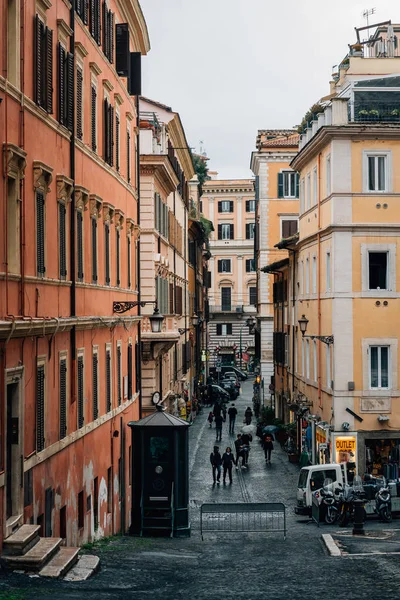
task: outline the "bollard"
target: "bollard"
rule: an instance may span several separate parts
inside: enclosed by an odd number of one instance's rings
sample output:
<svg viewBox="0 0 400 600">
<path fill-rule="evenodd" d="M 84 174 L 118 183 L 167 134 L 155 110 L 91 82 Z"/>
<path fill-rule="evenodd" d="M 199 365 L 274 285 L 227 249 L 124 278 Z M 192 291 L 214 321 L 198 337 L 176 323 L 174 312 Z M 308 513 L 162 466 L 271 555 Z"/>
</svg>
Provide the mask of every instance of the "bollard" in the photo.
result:
<svg viewBox="0 0 400 600">
<path fill-rule="evenodd" d="M 353 500 L 354 506 L 354 519 L 352 535 L 365 535 L 364 524 L 364 520 L 365 512 L 364 508 L 365 500 L 359 499 Z"/>
</svg>

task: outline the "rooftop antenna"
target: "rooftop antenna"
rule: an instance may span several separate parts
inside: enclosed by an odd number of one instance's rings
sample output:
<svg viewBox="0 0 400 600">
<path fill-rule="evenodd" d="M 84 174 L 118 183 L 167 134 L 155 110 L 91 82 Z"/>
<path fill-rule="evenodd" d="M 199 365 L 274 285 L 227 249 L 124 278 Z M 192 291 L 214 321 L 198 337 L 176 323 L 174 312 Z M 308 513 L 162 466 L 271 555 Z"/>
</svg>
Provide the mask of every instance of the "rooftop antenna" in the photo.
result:
<svg viewBox="0 0 400 600">
<path fill-rule="evenodd" d="M 374 14 L 376 13 L 376 7 L 369 9 L 365 9 L 362 14 L 363 14 L 363 17 L 366 21 L 368 37 L 369 37 L 369 17 Z"/>
</svg>

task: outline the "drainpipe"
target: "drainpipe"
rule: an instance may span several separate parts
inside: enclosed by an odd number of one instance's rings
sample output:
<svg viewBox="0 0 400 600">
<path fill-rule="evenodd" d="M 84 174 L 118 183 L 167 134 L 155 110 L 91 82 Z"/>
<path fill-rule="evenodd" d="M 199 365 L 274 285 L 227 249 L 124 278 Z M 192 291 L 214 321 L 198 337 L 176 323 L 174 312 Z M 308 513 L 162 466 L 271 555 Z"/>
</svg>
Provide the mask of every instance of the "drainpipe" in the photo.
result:
<svg viewBox="0 0 400 600">
<path fill-rule="evenodd" d="M 318 204 L 318 211 L 317 224 L 318 228 L 317 241 L 318 267 L 317 290 L 317 301 L 318 323 L 318 336 L 321 336 L 321 210 L 320 206 L 321 200 L 321 152 L 318 155 L 318 199 L 317 197 Z M 322 342 L 319 340 L 318 351 L 318 398 L 319 408 L 322 408 L 321 403 L 321 351 Z"/>
<path fill-rule="evenodd" d="M 76 251 L 75 228 L 75 127 L 75 100 L 72 104 L 72 116 L 73 130 L 70 134 L 70 177 L 73 182 L 73 189 L 71 197 L 70 210 L 70 221 L 69 225 L 70 229 L 70 276 L 71 280 L 70 297 L 70 316 L 75 318 L 76 314 Z M 71 356 L 71 387 L 72 403 L 76 400 L 76 339 L 76 325 L 71 328 L 70 336 Z M 70 52 L 75 59 L 75 0 L 72 0 L 70 12 L 70 27 L 71 31 L 70 40 Z M 75 66 L 73 70 L 72 87 L 73 98 L 75 98 Z"/>
<path fill-rule="evenodd" d="M 24 149 L 25 145 L 25 97 L 24 93 L 25 89 L 25 74 L 24 70 L 25 62 L 24 58 L 25 46 L 25 3 L 21 2 L 20 9 L 20 77 L 21 97 L 20 120 L 20 147 Z M 25 317 L 25 230 L 25 220 L 24 216 L 25 206 L 25 179 L 20 179 L 20 192 L 19 196 L 20 208 L 20 256 L 21 298 L 20 302 L 21 310 L 21 315 Z"/>
<path fill-rule="evenodd" d="M 140 228 L 140 139 L 139 96 L 136 96 L 137 129 L 137 133 L 136 148 L 137 146 L 136 156 L 137 166 L 136 164 L 137 182 L 137 223 Z M 137 368 L 139 372 L 137 376 L 138 387 L 137 391 L 139 394 L 139 421 L 142 417 L 142 408 L 143 404 L 142 393 L 142 358 L 141 335 L 141 324 L 139 321 L 138 328 L 138 342 L 137 351 L 139 356 L 136 362 Z M 137 298 L 140 303 L 141 297 L 141 272 L 140 268 L 141 246 L 141 239 L 139 235 L 137 247 L 137 261 L 136 265 L 137 275 L 137 289 L 138 293 Z M 141 315 L 141 307 L 139 303 L 138 307 L 138 315 Z"/>
</svg>

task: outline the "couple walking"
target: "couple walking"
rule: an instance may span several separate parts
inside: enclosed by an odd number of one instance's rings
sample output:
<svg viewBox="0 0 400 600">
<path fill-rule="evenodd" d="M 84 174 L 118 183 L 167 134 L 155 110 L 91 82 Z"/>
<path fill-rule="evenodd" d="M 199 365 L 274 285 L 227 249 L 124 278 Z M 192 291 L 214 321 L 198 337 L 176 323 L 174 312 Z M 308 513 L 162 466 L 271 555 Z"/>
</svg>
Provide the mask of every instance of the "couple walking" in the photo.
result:
<svg viewBox="0 0 400 600">
<path fill-rule="evenodd" d="M 220 483 L 221 471 L 223 468 L 223 483 L 226 484 L 226 478 L 227 472 L 229 477 L 229 483 L 232 484 L 232 472 L 233 464 L 235 464 L 235 460 L 232 451 L 230 447 L 227 447 L 225 453 L 221 456 L 218 446 L 214 446 L 214 450 L 210 455 L 210 462 L 212 466 L 213 484 Z"/>
</svg>

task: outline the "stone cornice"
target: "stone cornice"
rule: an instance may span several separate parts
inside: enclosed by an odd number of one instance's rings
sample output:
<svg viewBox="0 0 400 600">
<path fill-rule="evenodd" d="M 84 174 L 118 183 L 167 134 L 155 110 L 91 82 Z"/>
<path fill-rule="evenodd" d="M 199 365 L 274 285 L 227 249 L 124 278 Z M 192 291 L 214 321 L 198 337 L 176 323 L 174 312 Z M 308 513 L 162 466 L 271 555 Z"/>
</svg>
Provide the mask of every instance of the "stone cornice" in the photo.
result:
<svg viewBox="0 0 400 600">
<path fill-rule="evenodd" d="M 101 74 L 102 72 L 101 68 L 94 62 L 93 61 L 89 63 L 90 70 L 97 76 Z"/>
<path fill-rule="evenodd" d="M 124 220 L 124 212 L 119 209 L 115 209 L 114 217 L 115 225 L 116 228 L 123 229 Z"/>
<path fill-rule="evenodd" d="M 4 170 L 8 177 L 15 179 L 19 178 L 23 179 L 25 175 L 26 159 L 27 153 L 22 149 L 15 145 L 10 143 L 6 144 L 4 142 L 3 146 L 3 150 Z"/>
<path fill-rule="evenodd" d="M 50 191 L 50 185 L 52 181 L 52 176 L 53 168 L 40 161 L 34 160 L 33 163 L 34 187 L 35 190 L 39 189 L 46 193 Z"/>
<path fill-rule="evenodd" d="M 57 19 L 57 26 L 59 34 L 62 37 L 67 38 L 72 35 L 73 31 L 72 30 L 69 26 L 64 20 L 60 18 L 61 19 Z"/>
<path fill-rule="evenodd" d="M 103 202 L 103 220 L 106 224 L 106 222 L 113 223 L 113 219 L 115 211 L 115 207 L 111 204 L 107 202 Z"/>
<path fill-rule="evenodd" d="M 103 201 L 100 197 L 94 194 L 90 194 L 89 198 L 90 216 L 92 216 L 96 218 L 100 218 Z"/>
<path fill-rule="evenodd" d="M 74 194 L 75 200 L 75 209 L 78 210 L 86 211 L 89 198 L 89 190 L 88 190 L 82 186 L 75 186 Z"/>
<path fill-rule="evenodd" d="M 295 157 L 290 164 L 293 169 L 300 172 L 302 168 L 334 138 L 347 139 L 353 139 L 357 141 L 378 139 L 381 140 L 400 140 L 400 125 L 388 124 L 371 124 L 349 123 L 350 124 L 337 126 L 323 126 L 300 151 Z"/>
<path fill-rule="evenodd" d="M 123 20 L 124 21 L 128 22 L 131 35 L 133 39 L 133 46 L 139 50 L 145 56 L 150 49 L 150 42 L 146 22 L 138 0 L 116 0 L 116 4 Z"/>
<path fill-rule="evenodd" d="M 140 170 L 143 175 L 147 174 L 148 175 L 155 174 L 158 179 L 168 194 L 176 190 L 179 181 L 173 169 L 170 161 L 167 155 L 155 155 L 152 154 L 148 155 L 140 155 Z"/>
<path fill-rule="evenodd" d="M 103 79 L 102 81 L 103 87 L 104 87 L 109 91 L 111 92 L 114 88 L 110 81 L 107 79 Z"/>
<path fill-rule="evenodd" d="M 85 47 L 81 42 L 75 42 L 75 49 L 77 56 L 78 54 L 81 58 L 85 58 L 88 54 L 88 50 Z"/>
<path fill-rule="evenodd" d="M 70 203 L 73 190 L 73 180 L 63 175 L 59 174 L 56 177 L 57 195 L 57 199 L 59 202 Z"/>
</svg>

